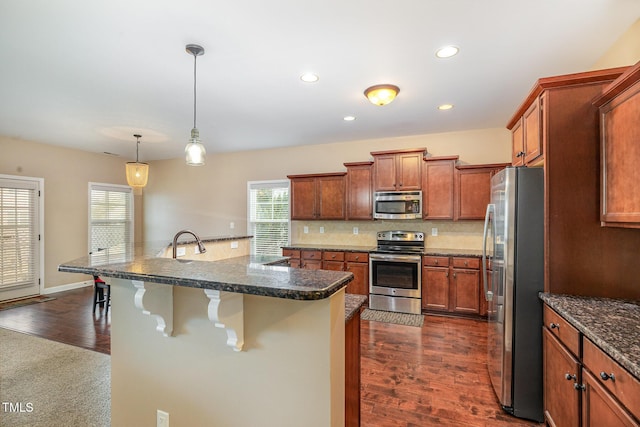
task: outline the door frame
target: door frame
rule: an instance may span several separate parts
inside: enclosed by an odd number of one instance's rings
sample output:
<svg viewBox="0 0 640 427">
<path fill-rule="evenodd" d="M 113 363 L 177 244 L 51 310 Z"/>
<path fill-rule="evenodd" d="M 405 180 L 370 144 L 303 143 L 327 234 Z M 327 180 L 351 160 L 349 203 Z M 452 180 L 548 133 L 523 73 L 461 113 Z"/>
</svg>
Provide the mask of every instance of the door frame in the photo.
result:
<svg viewBox="0 0 640 427">
<path fill-rule="evenodd" d="M 37 245 L 38 255 L 38 278 L 39 282 L 38 291 L 38 295 L 42 295 L 45 288 L 45 277 L 44 273 L 45 269 L 45 249 L 44 216 L 44 205 L 45 191 L 44 178 L 22 176 L 16 175 L 0 174 L 0 179 L 31 182 L 36 182 L 38 186 L 38 192 L 39 192 L 37 212 L 38 216 L 38 226 L 39 244 Z"/>
</svg>

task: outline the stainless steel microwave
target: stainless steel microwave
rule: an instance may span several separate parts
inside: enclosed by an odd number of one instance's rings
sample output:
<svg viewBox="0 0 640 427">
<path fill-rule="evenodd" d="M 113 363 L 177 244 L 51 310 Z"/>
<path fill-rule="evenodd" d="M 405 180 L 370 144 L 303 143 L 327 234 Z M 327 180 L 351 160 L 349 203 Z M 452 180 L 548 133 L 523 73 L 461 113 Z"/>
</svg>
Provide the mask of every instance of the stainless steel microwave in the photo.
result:
<svg viewBox="0 0 640 427">
<path fill-rule="evenodd" d="M 375 192 L 373 205 L 374 219 L 422 219 L 422 191 L 400 191 L 398 192 Z"/>
</svg>

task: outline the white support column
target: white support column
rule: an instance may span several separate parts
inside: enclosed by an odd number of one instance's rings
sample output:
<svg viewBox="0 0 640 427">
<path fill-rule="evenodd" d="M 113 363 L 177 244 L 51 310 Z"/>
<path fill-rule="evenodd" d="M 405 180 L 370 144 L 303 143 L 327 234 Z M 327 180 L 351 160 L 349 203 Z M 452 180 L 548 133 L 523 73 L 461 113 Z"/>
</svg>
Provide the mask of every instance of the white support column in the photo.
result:
<svg viewBox="0 0 640 427">
<path fill-rule="evenodd" d="M 140 281 L 132 280 L 133 285 L 137 290 L 134 297 L 134 301 L 135 307 L 141 310 L 143 314 L 149 315 L 155 317 L 157 324 L 156 330 L 161 333 L 166 337 L 172 336 L 173 330 L 173 292 L 174 286 L 170 285 L 165 285 Z"/>
</svg>

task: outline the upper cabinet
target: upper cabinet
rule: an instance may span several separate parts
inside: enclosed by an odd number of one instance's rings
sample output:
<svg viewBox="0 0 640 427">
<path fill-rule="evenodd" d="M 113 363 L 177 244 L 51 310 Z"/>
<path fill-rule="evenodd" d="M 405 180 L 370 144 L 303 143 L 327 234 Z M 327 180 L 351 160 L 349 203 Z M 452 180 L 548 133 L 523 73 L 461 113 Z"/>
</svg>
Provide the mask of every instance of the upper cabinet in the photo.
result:
<svg viewBox="0 0 640 427">
<path fill-rule="evenodd" d="M 389 151 L 371 152 L 374 159 L 374 191 L 390 191 L 421 190 L 421 180 L 422 160 L 427 149 L 408 149 L 410 150 Z"/>
<path fill-rule="evenodd" d="M 603 226 L 634 228 L 640 228 L 640 149 L 640 61 L 628 70 L 606 88 L 600 97 L 596 98 L 594 105 L 599 108 L 600 120 L 601 183 L 600 218 Z"/>
<path fill-rule="evenodd" d="M 423 207 L 423 219 L 428 220 L 450 220 L 454 218 L 454 186 L 455 166 L 459 156 L 451 156 L 449 157 L 425 157 L 423 162 L 422 181 Z"/>
<path fill-rule="evenodd" d="M 372 184 L 373 162 L 369 161 L 365 162 L 343 163 L 347 169 L 346 180 L 346 220 L 373 220 L 372 210 L 373 206 L 372 195 Z"/>
<path fill-rule="evenodd" d="M 543 92 L 532 100 L 522 115 L 519 117 L 508 126 L 512 133 L 512 166 L 532 166 L 537 165 L 543 162 L 543 145 L 544 109 L 546 94 Z"/>
<path fill-rule="evenodd" d="M 487 207 L 490 202 L 491 196 L 491 177 L 496 173 L 511 164 L 487 164 L 483 165 L 464 165 L 456 166 L 455 183 L 455 209 L 454 220 L 479 220 L 484 219 Z"/>
<path fill-rule="evenodd" d="M 291 182 L 291 220 L 345 220 L 345 203 L 346 199 L 345 172 L 336 173 L 301 175 L 287 175 Z"/>
</svg>

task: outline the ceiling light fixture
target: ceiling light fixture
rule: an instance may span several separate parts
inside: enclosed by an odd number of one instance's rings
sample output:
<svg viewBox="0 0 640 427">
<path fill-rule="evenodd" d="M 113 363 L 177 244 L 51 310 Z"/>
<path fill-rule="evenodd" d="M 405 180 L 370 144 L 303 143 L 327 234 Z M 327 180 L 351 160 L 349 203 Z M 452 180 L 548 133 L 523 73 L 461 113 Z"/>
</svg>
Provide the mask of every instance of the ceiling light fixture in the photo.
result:
<svg viewBox="0 0 640 427">
<path fill-rule="evenodd" d="M 128 185 L 130 186 L 139 193 L 143 187 L 147 186 L 149 167 L 148 163 L 142 163 L 138 161 L 139 147 L 141 135 L 137 134 L 132 135 L 136 138 L 136 162 L 126 162 L 126 176 Z"/>
<path fill-rule="evenodd" d="M 449 46 L 445 46 L 441 48 L 436 51 L 436 56 L 439 58 L 447 58 L 451 57 L 455 55 L 459 52 L 459 48 L 455 46 L 451 45 Z"/>
<path fill-rule="evenodd" d="M 356 117 L 354 116 L 346 116 L 342 119 L 345 121 L 355 121 L 356 119 Z"/>
<path fill-rule="evenodd" d="M 300 78 L 303 82 L 310 83 L 314 83 L 318 81 L 319 80 L 319 76 L 315 74 L 311 73 L 306 73 L 302 75 L 301 74 Z"/>
<path fill-rule="evenodd" d="M 368 98 L 370 102 L 376 105 L 381 106 L 387 105 L 393 101 L 399 92 L 400 90 L 397 86 L 389 84 L 382 84 L 369 87 L 364 91 L 364 95 Z"/>
<path fill-rule="evenodd" d="M 437 109 L 442 110 L 449 110 L 453 108 L 454 106 L 451 104 L 443 104 L 437 107 L 439 108 Z"/>
<path fill-rule="evenodd" d="M 196 63 L 197 57 L 204 54 L 204 48 L 195 44 L 188 44 L 186 47 L 186 52 L 194 56 L 194 123 L 191 132 L 191 137 L 185 148 L 186 164 L 192 166 L 199 166 L 205 164 L 206 149 L 200 140 L 199 133 L 196 124 Z"/>
</svg>

